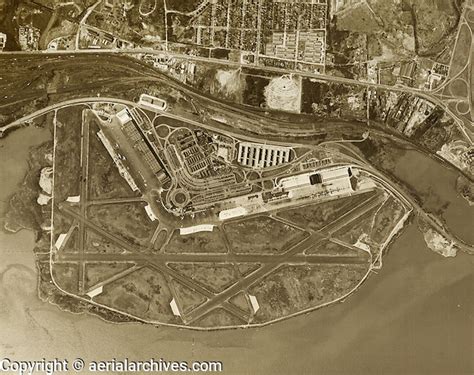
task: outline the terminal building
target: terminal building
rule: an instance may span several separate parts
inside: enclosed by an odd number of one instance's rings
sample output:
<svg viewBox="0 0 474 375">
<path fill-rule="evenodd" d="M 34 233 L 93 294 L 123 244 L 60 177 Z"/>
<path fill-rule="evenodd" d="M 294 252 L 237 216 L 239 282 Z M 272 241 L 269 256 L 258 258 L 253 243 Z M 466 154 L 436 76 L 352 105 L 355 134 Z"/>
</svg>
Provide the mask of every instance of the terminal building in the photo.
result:
<svg viewBox="0 0 474 375">
<path fill-rule="evenodd" d="M 349 194 L 353 191 L 350 179 L 352 176 L 352 171 L 351 167 L 344 166 L 330 168 L 317 172 L 310 172 L 289 177 L 283 178 L 279 181 L 279 187 L 284 192 L 288 192 L 288 197 L 291 198 L 308 195 L 312 192 L 323 192 L 328 195 L 336 195 Z"/>
<path fill-rule="evenodd" d="M 265 191 L 227 199 L 220 202 L 219 220 L 223 221 L 284 207 L 294 205 L 297 200 L 300 203 L 308 201 L 316 202 L 351 195 L 356 193 L 351 183 L 351 178 L 354 172 L 352 166 L 339 166 L 316 171 L 308 172 L 280 179 L 277 184 L 277 187 L 271 191 Z M 363 189 L 358 188 L 357 191 L 374 189 L 374 185 L 367 184 Z"/>
<path fill-rule="evenodd" d="M 282 147 L 270 145 L 245 142 L 240 142 L 238 146 L 238 163 L 244 166 L 260 169 L 277 165 L 289 162 L 291 156 L 292 148 L 288 147 Z"/>
</svg>

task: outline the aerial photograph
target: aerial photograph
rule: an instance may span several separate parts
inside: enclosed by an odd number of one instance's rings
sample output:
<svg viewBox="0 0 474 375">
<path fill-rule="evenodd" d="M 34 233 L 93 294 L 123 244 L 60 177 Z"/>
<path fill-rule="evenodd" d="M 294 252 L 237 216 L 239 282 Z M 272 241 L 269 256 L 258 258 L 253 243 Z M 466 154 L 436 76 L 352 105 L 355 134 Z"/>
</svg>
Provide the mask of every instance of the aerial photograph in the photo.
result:
<svg viewBox="0 0 474 375">
<path fill-rule="evenodd" d="M 0 374 L 105 374 L 216 373 L 242 375 L 473 375 L 474 365 L 474 0 L 0 0 Z"/>
</svg>

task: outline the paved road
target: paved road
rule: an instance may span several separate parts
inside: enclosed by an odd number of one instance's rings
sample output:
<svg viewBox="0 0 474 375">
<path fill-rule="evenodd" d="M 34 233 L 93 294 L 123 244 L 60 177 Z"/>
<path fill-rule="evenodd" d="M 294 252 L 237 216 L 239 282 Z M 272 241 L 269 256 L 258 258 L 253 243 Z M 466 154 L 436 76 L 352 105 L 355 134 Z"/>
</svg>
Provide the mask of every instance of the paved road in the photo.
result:
<svg viewBox="0 0 474 375">
<path fill-rule="evenodd" d="M 110 66 L 119 66 L 140 76 L 145 76 L 174 88 L 202 101 L 208 107 L 234 114 L 245 120 L 246 128 L 241 129 L 211 121 L 207 128 L 219 132 L 228 133 L 245 140 L 257 140 L 264 135 L 269 140 L 277 144 L 303 144 L 308 147 L 315 143 L 312 137 L 338 130 L 348 132 L 355 131 L 356 128 L 348 129 L 349 123 L 331 121 L 327 124 L 331 129 L 318 124 L 316 131 L 313 125 L 309 128 L 308 124 L 278 120 L 274 118 L 270 118 L 245 108 L 224 103 L 187 86 L 166 76 L 147 65 L 141 65 L 137 60 L 124 58 L 117 58 L 110 54 Z M 380 128 L 370 126 L 370 133 L 376 136 L 388 137 L 413 147 L 429 156 L 444 165 L 454 168 L 466 178 L 471 179 L 471 177 L 439 156 L 431 150 L 425 148 L 411 139 L 388 127 Z M 28 55 L 32 59 L 38 58 L 39 62 L 54 66 L 67 63 L 72 66 L 82 65 L 84 61 L 77 61 L 74 54 L 42 55 Z M 91 59 L 90 64 L 103 65 L 103 54 L 88 54 L 86 59 Z M 0 137 L 9 126 L 17 126 L 26 120 L 30 120 L 35 117 L 28 115 L 0 129 Z M 62 103 L 81 104 L 80 100 L 101 101 L 96 97 L 91 98 L 81 98 L 68 100 Z M 104 98 L 118 102 L 133 104 L 127 100 L 111 98 Z M 61 108 L 61 102 L 46 108 Z M 38 115 L 46 113 L 44 109 L 34 112 Z M 276 137 L 275 133 L 276 128 L 283 136 Z M 200 123 L 195 125 L 206 128 L 205 124 Z M 247 137 L 248 132 L 252 132 L 255 136 Z M 264 125 L 266 123 L 272 124 L 269 128 Z M 361 129 L 367 125 L 360 124 Z M 101 60 L 96 56 L 102 56 Z M 63 62 L 60 57 L 65 58 Z M 3 58 L 0 53 L 0 60 Z M 143 68 L 138 71 L 138 67 Z M 169 113 L 165 113 L 169 118 Z M 46 62 L 42 61 L 47 58 Z"/>
<path fill-rule="evenodd" d="M 10 56 L 20 56 L 25 55 L 33 56 L 38 55 L 43 56 L 48 55 L 55 56 L 86 55 L 96 56 L 101 54 L 110 55 L 123 56 L 144 53 L 162 55 L 167 57 L 192 61 L 222 65 L 227 67 L 255 69 L 278 74 L 294 74 L 323 81 L 342 83 L 376 89 L 388 90 L 416 95 L 432 102 L 444 109 L 456 122 L 459 128 L 472 145 L 474 141 L 471 137 L 471 133 L 465 128 L 463 119 L 453 112 L 448 106 L 445 101 L 441 99 L 435 94 L 417 88 L 402 86 L 394 86 L 355 80 L 347 78 L 330 75 L 318 74 L 276 67 L 252 66 L 238 62 L 180 54 L 171 52 L 159 51 L 151 51 L 146 49 L 138 50 L 134 49 L 132 50 L 85 50 L 70 52 L 72 51 L 40 51 L 18 52 L 8 52 L 3 55 Z M 215 102 L 222 106 L 222 102 Z M 205 99 L 210 99 L 207 95 Z M 192 90 L 195 95 L 196 91 Z"/>
<path fill-rule="evenodd" d="M 16 120 L 0 129 L 0 137 L 8 128 L 17 126 L 56 109 L 61 109 L 69 106 L 90 103 L 105 102 L 118 103 L 130 106 L 134 106 L 141 109 L 147 109 L 137 104 L 125 99 L 106 97 L 87 97 L 83 98 L 71 99 L 45 107 L 21 118 Z M 262 138 L 264 134 L 248 136 L 244 134 L 239 130 L 226 125 L 220 128 L 216 128 L 216 123 L 209 125 L 186 118 L 181 117 L 167 112 L 163 112 L 159 115 L 164 118 L 168 118 L 181 121 L 216 132 L 232 136 L 244 140 L 252 142 L 262 142 Z M 412 146 L 422 152 L 439 162 L 451 168 L 455 168 L 459 173 L 463 174 L 466 178 L 471 179 L 471 177 L 433 152 L 422 147 L 415 142 L 401 135 L 384 131 L 374 128 L 370 128 L 370 133 L 374 135 L 379 135 L 383 137 L 389 137 L 405 144 Z M 271 140 L 272 144 L 284 146 L 317 148 L 319 145 L 314 145 L 314 141 L 311 137 L 314 135 L 314 131 L 308 129 L 304 130 L 296 131 L 292 129 L 292 136 L 286 136 L 284 141 L 280 141 L 273 139 Z M 270 135 L 265 134 L 265 138 L 270 137 Z"/>
<path fill-rule="evenodd" d="M 0 135 L 9 129 L 43 115 L 54 110 L 62 109 L 71 106 L 89 103 L 114 103 L 123 104 L 132 107 L 136 107 L 144 110 L 148 110 L 148 108 L 131 101 L 123 99 L 110 97 L 84 97 L 86 98 L 71 99 L 42 108 L 10 123 L 1 128 L 0 129 Z M 221 132 L 218 128 L 216 131 L 215 127 L 186 118 L 167 112 L 164 112 L 160 115 L 164 118 L 169 118 L 186 122 L 192 125 L 200 127 L 217 132 Z M 261 138 L 254 136 L 248 136 L 238 133 L 234 133 L 227 131 L 226 133 L 246 141 L 255 142 L 261 141 Z M 284 146 L 292 146 L 296 147 L 301 146 L 301 143 L 293 142 L 284 142 L 272 141 L 272 144 Z"/>
<path fill-rule="evenodd" d="M 87 102 L 114 102 L 132 106 L 140 107 L 141 106 L 127 100 L 112 98 L 83 98 L 79 99 L 73 99 L 44 108 L 33 113 L 15 122 L 20 123 L 34 118 L 50 111 L 63 108 L 72 105 L 83 104 Z M 425 213 L 424 214 L 424 218 L 436 228 L 441 230 L 439 223 Z M 253 136 L 242 137 L 241 135 L 235 134 L 230 134 L 253 142 L 260 142 L 261 138 Z M 212 126 L 210 126 L 186 119 L 185 121 L 189 121 L 192 125 L 200 126 L 215 131 Z M 396 188 L 406 200 L 413 204 L 414 200 L 408 197 L 408 195 L 399 187 Z M 466 251 L 471 252 L 470 246 L 457 239 L 456 242 L 459 242 Z M 288 142 L 284 144 L 296 147 L 301 146 L 306 147 L 306 144 Z M 166 113 L 166 116 L 176 119 L 184 120 L 180 117 L 172 114 Z M 448 238 L 453 238 L 445 229 L 439 233 L 444 235 Z M 379 179 L 386 181 L 390 181 L 387 176 L 383 176 L 378 172 Z M 418 204 L 417 204 L 412 206 L 419 208 L 419 212 L 424 212 Z M 375 169 L 371 168 L 370 170 L 374 175 Z M 363 160 L 364 165 L 368 165 L 367 161 Z"/>
</svg>

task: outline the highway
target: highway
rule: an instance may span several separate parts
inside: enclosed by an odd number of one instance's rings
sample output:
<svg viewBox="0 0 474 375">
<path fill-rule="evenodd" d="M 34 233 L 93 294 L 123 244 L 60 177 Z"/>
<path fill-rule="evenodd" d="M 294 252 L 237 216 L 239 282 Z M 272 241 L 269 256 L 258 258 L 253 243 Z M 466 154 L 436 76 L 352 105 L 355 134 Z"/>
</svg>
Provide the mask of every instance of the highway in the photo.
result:
<svg viewBox="0 0 474 375">
<path fill-rule="evenodd" d="M 71 106 L 89 103 L 117 103 L 126 105 L 131 107 L 135 107 L 147 110 L 147 107 L 131 101 L 123 99 L 110 97 L 85 97 L 83 98 L 73 99 L 53 104 L 47 107 L 42 108 L 10 123 L 0 128 L 0 136 L 10 128 L 13 128 L 25 123 L 54 110 L 62 109 Z M 212 126 L 186 118 L 181 117 L 168 112 L 161 114 L 161 116 L 186 122 L 192 125 L 204 128 L 218 133 L 222 131 Z M 233 133 L 229 131 L 225 132 L 233 137 L 237 137 L 243 140 L 255 142 L 261 139 L 254 136 L 248 136 L 237 133 Z M 302 143 L 277 141 L 272 141 L 272 144 L 284 146 L 292 146 L 296 147 L 301 146 Z"/>
<path fill-rule="evenodd" d="M 186 122 L 192 125 L 196 126 L 244 140 L 252 142 L 261 142 L 263 137 L 266 141 L 270 141 L 276 145 L 298 147 L 317 147 L 312 137 L 316 134 L 320 134 L 320 131 L 315 131 L 313 127 L 309 129 L 305 129 L 303 124 L 292 124 L 294 126 L 303 128 L 298 130 L 292 129 L 285 135 L 278 137 L 274 135 L 260 131 L 256 133 L 249 129 L 247 133 L 251 132 L 254 134 L 250 136 L 240 129 L 232 127 L 228 125 L 214 122 L 210 125 L 187 118 L 177 116 L 168 112 L 159 113 L 159 117 L 168 118 Z M 30 121 L 53 110 L 64 108 L 74 105 L 89 103 L 105 102 L 118 103 L 143 109 L 147 109 L 134 102 L 125 99 L 109 97 L 84 97 L 82 98 L 72 99 L 53 104 L 42 108 L 12 122 L 0 128 L 0 137 L 10 128 L 16 127 L 27 121 Z M 370 127 L 370 133 L 377 136 L 386 137 L 408 145 L 428 155 L 435 160 L 452 169 L 456 169 L 460 173 L 464 175 L 468 180 L 472 180 L 472 177 L 447 161 L 437 154 L 421 146 L 412 140 L 401 135 L 389 129 L 385 130 Z M 279 124 L 272 119 L 269 123 L 275 122 L 275 126 L 284 134 L 285 130 L 284 124 Z M 262 129 L 263 125 L 257 125 Z"/>
<path fill-rule="evenodd" d="M 273 134 L 282 134 L 285 130 L 296 132 L 302 127 L 307 135 L 310 129 L 313 134 L 324 134 L 337 128 L 341 128 L 346 131 L 352 126 L 350 122 L 336 121 L 315 122 L 313 118 L 309 124 L 310 117 L 306 116 L 307 122 L 305 123 L 298 120 L 294 116 L 289 120 L 278 119 L 274 116 L 270 117 L 263 112 L 249 107 L 244 107 L 240 105 L 231 105 L 216 99 L 181 83 L 167 76 L 145 64 L 130 58 L 118 58 L 114 55 L 93 55 L 81 56 L 82 60 L 70 55 L 51 56 L 47 56 L 49 59 L 45 61 L 38 59 L 38 63 L 43 69 L 47 69 L 76 66 L 83 66 L 83 60 L 90 59 L 90 63 L 96 66 L 100 66 L 104 65 L 104 74 L 107 74 L 107 69 L 116 68 L 122 64 L 125 72 L 133 72 L 140 77 L 148 77 L 151 79 L 160 81 L 167 85 L 188 95 L 198 101 L 202 101 L 206 108 L 212 108 L 218 111 L 226 111 L 228 114 L 233 113 L 242 117 L 248 125 L 246 125 L 245 131 L 260 134 L 267 129 L 273 129 Z M 405 142 L 412 142 L 409 138 L 401 136 L 399 132 L 385 126 L 383 132 L 392 136 L 403 138 Z M 375 132 L 381 129 L 371 126 L 370 129 Z M 269 128 L 265 123 L 271 123 L 273 128 Z M 107 56 L 109 60 L 106 65 L 104 61 Z M 366 124 L 359 123 L 358 129 Z M 272 131 L 267 131 L 267 136 L 271 135 Z M 218 123 L 213 122 L 214 127 L 218 126 Z M 317 124 L 318 131 L 316 131 L 315 124 Z M 96 84 L 88 82 L 87 85 Z M 34 59 L 30 63 L 36 62 Z M 12 67 L 13 72 L 16 67 Z M 305 117 L 299 116 L 300 119 Z M 279 130 L 275 133 L 275 129 Z"/>
<path fill-rule="evenodd" d="M 435 153 L 397 131 L 387 126 L 381 127 L 373 124 L 369 127 L 362 123 L 353 124 L 341 121 L 311 122 L 288 121 L 267 116 L 263 112 L 236 105 L 231 105 L 204 94 L 169 77 L 164 75 L 155 69 L 132 58 L 119 57 L 115 54 L 109 55 L 104 53 L 75 55 L 70 53 L 58 54 L 20 54 L 20 57 L 39 63 L 42 69 L 65 66 L 84 66 L 84 60 L 90 60 L 89 63 L 95 66 L 104 66 L 105 71 L 111 67 L 115 69 L 119 67 L 140 77 L 148 77 L 155 82 L 162 82 L 166 85 L 180 91 L 189 96 L 196 102 L 201 101 L 206 108 L 212 108 L 228 115 L 232 114 L 243 120 L 243 126 L 238 127 L 240 121 L 232 121 L 232 126 L 212 121 L 202 119 L 200 126 L 205 127 L 202 122 L 208 121 L 210 128 L 216 131 L 232 133 L 245 140 L 250 132 L 254 135 L 252 139 L 263 136 L 274 143 L 285 144 L 290 138 L 295 140 L 290 143 L 306 143 L 307 146 L 315 143 L 315 137 L 329 135 L 334 131 L 340 131 L 346 133 L 355 133 L 367 130 L 374 136 L 386 137 L 413 147 L 441 163 L 451 168 L 455 168 L 468 179 L 472 181 L 472 177 Z M 34 118 L 28 115 L 0 128 L 0 138 L 8 128 L 17 126 L 26 120 Z M 56 107 L 60 102 L 34 112 L 40 115 L 44 113 L 43 109 Z M 64 101 L 63 103 L 78 103 L 86 97 Z M 108 98 L 118 102 L 125 99 Z M 108 57 L 107 65 L 103 65 L 106 57 Z M 94 96 L 91 101 L 98 100 Z M 329 80 L 335 77 L 327 76 Z M 123 80 L 133 79 L 129 77 Z"/>
<path fill-rule="evenodd" d="M 155 51 L 147 49 L 117 50 L 105 50 L 80 50 L 72 52 L 70 51 L 39 51 L 17 52 L 3 52 L 8 56 L 33 56 L 37 55 L 44 56 L 48 55 L 55 56 L 84 55 L 111 55 L 128 57 L 129 55 L 140 54 L 154 54 L 166 57 L 204 63 L 216 64 L 234 68 L 244 68 L 253 69 L 276 74 L 293 74 L 328 82 L 334 82 L 352 85 L 362 86 L 368 88 L 413 94 L 429 101 L 443 108 L 456 122 L 460 130 L 472 145 L 474 142 L 469 131 L 466 131 L 463 119 L 453 112 L 446 103 L 445 98 L 443 100 L 435 93 L 411 87 L 399 85 L 388 85 L 364 81 L 360 81 L 331 75 L 319 74 L 284 68 L 260 66 L 254 66 L 226 60 L 189 55 L 180 54 L 167 51 Z M 223 103 L 215 101 L 220 107 Z M 191 90 L 195 95 L 197 90 Z M 208 95 L 205 99 L 209 99 Z"/>
</svg>

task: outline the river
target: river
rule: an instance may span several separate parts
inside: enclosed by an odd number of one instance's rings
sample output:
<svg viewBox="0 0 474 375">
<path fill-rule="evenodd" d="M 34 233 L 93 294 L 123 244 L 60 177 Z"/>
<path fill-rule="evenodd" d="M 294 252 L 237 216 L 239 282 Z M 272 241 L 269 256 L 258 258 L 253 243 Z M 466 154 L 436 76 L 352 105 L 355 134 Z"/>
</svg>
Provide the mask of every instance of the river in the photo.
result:
<svg viewBox="0 0 474 375">
<path fill-rule="evenodd" d="M 447 226 L 452 233 L 467 243 L 474 244 L 474 232 L 472 229 L 472 223 L 474 223 L 474 206 L 470 206 L 467 201 L 458 194 L 456 190 L 456 181 L 459 175 L 457 172 L 442 165 L 421 152 L 410 150 L 406 150 L 402 156 L 396 159 L 396 166 L 394 172 L 398 179 L 410 186 L 415 187 L 422 197 L 422 206 L 430 212 L 436 213 L 435 211 L 442 207 L 441 218 L 446 222 Z"/>
<path fill-rule="evenodd" d="M 257 329 L 210 332 L 199 332 L 134 324 L 110 324 L 89 315 L 72 315 L 38 299 L 36 292 L 36 271 L 34 267 L 32 250 L 34 243 L 33 235 L 27 231 L 11 234 L 0 233 L 0 355 L 17 359 L 45 358 L 74 358 L 78 356 L 91 360 L 129 357 L 133 359 L 157 358 L 195 360 L 222 360 L 226 374 L 389 374 L 393 373 L 414 374 L 466 374 L 474 372 L 471 351 L 473 345 L 472 330 L 473 258 L 461 253 L 453 259 L 446 259 L 428 250 L 413 223 L 396 241 L 384 261 L 384 268 L 369 279 L 362 288 L 343 303 L 263 328 Z M 0 187 L 0 200 L 5 201 L 21 180 L 26 167 L 26 146 L 38 143 L 41 130 L 30 128 L 16 131 L 0 142 L 2 149 L 15 150 L 0 157 L 2 180 Z M 2 178 L 8 165 L 9 181 Z"/>
</svg>

